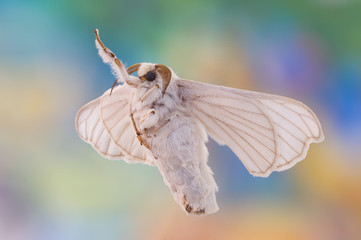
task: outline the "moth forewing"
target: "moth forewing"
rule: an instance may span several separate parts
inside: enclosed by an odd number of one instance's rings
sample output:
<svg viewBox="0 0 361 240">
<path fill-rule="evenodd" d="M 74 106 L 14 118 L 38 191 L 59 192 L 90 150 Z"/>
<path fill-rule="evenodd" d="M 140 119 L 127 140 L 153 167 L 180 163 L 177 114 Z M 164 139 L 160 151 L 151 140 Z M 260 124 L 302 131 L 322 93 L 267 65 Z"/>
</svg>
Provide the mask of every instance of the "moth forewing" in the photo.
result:
<svg viewBox="0 0 361 240">
<path fill-rule="evenodd" d="M 109 90 L 103 94 L 100 100 L 100 115 L 102 123 L 105 129 L 108 133 L 114 142 L 122 151 L 127 157 L 128 155 L 131 160 L 144 163 L 149 165 L 153 165 L 154 158 L 149 155 L 148 151 L 144 147 L 139 144 L 137 135 L 133 125 L 129 114 L 130 108 L 130 100 L 132 96 L 127 86 L 119 86 L 114 89 L 112 96 L 109 94 Z"/>
<path fill-rule="evenodd" d="M 266 177 L 273 171 L 279 171 L 287 169 L 304 158 L 310 143 L 323 141 L 323 136 L 321 126 L 316 116 L 307 106 L 300 102 L 289 98 L 274 95 L 219 86 L 209 84 L 199 83 L 187 80 L 180 80 L 179 85 L 189 100 L 187 103 L 188 108 L 193 114 L 206 128 L 207 132 L 218 142 L 228 145 L 244 164 L 252 175 Z"/>
<path fill-rule="evenodd" d="M 100 98 L 97 98 L 84 106 L 79 110 L 76 116 L 76 128 L 77 132 L 82 139 L 86 142 L 92 145 L 95 150 L 101 155 L 106 158 L 111 159 L 119 159 L 124 156 L 118 147 L 114 143 L 110 137 L 104 129 L 104 127 L 101 123 L 100 115 L 99 111 L 100 109 L 99 105 L 100 101 Z"/>
</svg>

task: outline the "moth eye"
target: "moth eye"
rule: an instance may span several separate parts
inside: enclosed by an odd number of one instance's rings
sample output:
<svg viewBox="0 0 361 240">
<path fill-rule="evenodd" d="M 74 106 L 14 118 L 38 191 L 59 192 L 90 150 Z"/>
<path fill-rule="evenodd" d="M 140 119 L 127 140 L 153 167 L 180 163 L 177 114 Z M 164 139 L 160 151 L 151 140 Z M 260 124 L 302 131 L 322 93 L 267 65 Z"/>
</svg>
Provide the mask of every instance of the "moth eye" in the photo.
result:
<svg viewBox="0 0 361 240">
<path fill-rule="evenodd" d="M 146 80 L 151 81 L 155 80 L 156 76 L 155 70 L 154 72 L 153 70 L 148 72 L 147 72 L 145 76 Z"/>
</svg>

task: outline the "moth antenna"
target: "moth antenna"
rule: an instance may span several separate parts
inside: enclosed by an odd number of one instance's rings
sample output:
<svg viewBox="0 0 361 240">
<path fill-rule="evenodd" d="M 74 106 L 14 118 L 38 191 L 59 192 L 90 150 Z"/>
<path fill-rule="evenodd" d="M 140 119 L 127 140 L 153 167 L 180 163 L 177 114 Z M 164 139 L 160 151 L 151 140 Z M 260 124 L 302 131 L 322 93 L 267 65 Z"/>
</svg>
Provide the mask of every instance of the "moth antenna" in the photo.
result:
<svg viewBox="0 0 361 240">
<path fill-rule="evenodd" d="M 128 75 L 124 66 L 122 63 L 110 49 L 106 47 L 100 39 L 98 29 L 95 29 L 94 31 L 96 39 L 96 46 L 99 52 L 100 57 L 101 57 L 104 62 L 110 64 L 112 69 L 113 70 L 115 75 L 120 78 L 119 79 L 120 81 L 124 81 L 128 79 Z"/>
<path fill-rule="evenodd" d="M 155 67 L 156 71 L 160 74 L 163 80 L 162 93 L 164 95 L 166 90 L 169 85 L 172 75 L 171 71 L 167 66 L 160 64 L 156 64 Z"/>
<path fill-rule="evenodd" d="M 138 70 L 141 65 L 142 64 L 139 63 L 135 64 L 127 68 L 127 72 L 129 75 L 137 71 L 138 71 Z"/>
</svg>

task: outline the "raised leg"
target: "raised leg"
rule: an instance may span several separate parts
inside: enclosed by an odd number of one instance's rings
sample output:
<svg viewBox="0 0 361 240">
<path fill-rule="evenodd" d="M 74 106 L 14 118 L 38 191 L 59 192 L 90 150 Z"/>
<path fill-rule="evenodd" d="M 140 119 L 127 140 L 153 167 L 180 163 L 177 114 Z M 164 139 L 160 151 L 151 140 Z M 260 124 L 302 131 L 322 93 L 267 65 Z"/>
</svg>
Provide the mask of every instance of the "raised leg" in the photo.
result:
<svg viewBox="0 0 361 240">
<path fill-rule="evenodd" d="M 106 47 L 105 46 L 100 39 L 98 28 L 93 31 L 95 32 L 96 40 L 96 46 L 98 50 L 100 56 L 104 62 L 110 64 L 111 67 L 118 80 L 116 81 L 119 82 L 124 82 L 128 79 L 129 75 L 128 75 L 127 71 L 122 63 L 111 50 Z M 115 85 L 116 84 L 112 85 L 115 86 Z"/>
</svg>

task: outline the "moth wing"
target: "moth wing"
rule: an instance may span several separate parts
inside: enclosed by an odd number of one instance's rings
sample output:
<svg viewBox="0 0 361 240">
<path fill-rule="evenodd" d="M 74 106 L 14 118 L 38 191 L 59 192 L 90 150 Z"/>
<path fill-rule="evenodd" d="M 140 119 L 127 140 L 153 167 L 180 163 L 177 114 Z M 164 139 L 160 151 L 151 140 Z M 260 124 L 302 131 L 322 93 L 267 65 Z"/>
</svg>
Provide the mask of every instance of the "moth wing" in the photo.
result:
<svg viewBox="0 0 361 240">
<path fill-rule="evenodd" d="M 319 120 L 309 107 L 298 101 L 286 97 L 208 84 L 195 82 L 187 80 L 178 80 L 178 84 L 185 105 L 190 110 L 194 117 L 202 123 L 210 136 L 220 144 L 226 144 L 238 157 L 252 175 L 266 177 L 273 171 L 282 171 L 290 168 L 300 161 L 305 158 L 310 143 L 315 142 L 321 142 L 324 138 Z"/>
<path fill-rule="evenodd" d="M 154 159 L 146 147 L 142 146 L 138 140 L 136 133 L 131 121 L 129 114 L 129 99 L 131 96 L 128 89 L 123 86 L 119 86 L 113 89 L 111 96 L 109 90 L 103 94 L 100 99 L 100 117 L 105 128 L 108 133 L 113 141 L 121 150 L 124 154 L 134 160 L 150 165 L 154 165 Z"/>
<path fill-rule="evenodd" d="M 138 148 L 139 143 L 135 136 L 130 134 L 126 136 L 129 142 L 133 144 L 129 146 L 134 148 L 133 150 L 126 148 L 130 145 L 124 146 L 120 145 L 114 141 L 111 135 L 105 125 L 101 115 L 101 101 L 104 96 L 105 95 L 109 95 L 109 89 L 104 95 L 84 105 L 77 113 L 75 123 L 77 132 L 81 139 L 93 146 L 94 149 L 102 156 L 109 159 L 116 160 L 122 159 L 128 162 L 138 162 L 153 165 L 152 161 L 148 160 L 146 154 L 143 149 Z M 122 121 L 129 118 L 128 114 L 124 113 L 124 111 L 120 111 L 121 116 L 117 115 L 116 117 L 121 117 Z M 114 102 L 113 106 L 108 106 L 109 110 L 117 108 L 117 110 L 121 108 Z M 129 124 L 127 125 L 123 125 L 123 128 L 129 128 L 129 132 L 133 127 Z M 127 109 L 125 106 L 121 110 Z"/>
</svg>

